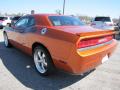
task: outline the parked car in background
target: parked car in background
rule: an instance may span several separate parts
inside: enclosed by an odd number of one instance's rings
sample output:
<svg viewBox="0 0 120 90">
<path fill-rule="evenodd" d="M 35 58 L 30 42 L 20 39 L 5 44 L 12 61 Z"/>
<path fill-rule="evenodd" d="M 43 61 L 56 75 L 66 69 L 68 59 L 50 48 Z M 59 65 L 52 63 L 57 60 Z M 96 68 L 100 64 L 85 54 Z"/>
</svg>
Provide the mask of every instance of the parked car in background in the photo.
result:
<svg viewBox="0 0 120 90">
<path fill-rule="evenodd" d="M 120 39 L 120 19 L 119 19 L 116 25 L 117 25 L 116 32 L 116 39 Z"/>
<path fill-rule="evenodd" d="M 117 24 L 119 29 L 120 29 L 120 19 L 119 19 Z"/>
<path fill-rule="evenodd" d="M 8 17 L 4 17 L 4 20 L 2 24 L 4 27 L 12 23 L 11 22 L 12 17 L 6 16 Z"/>
<path fill-rule="evenodd" d="M 2 22 L 3 24 L 4 18 L 5 17 L 0 17 L 0 29 L 4 28 L 3 27 Z"/>
<path fill-rule="evenodd" d="M 16 16 L 12 17 L 11 25 L 15 24 L 19 19 L 21 16 Z"/>
<path fill-rule="evenodd" d="M 4 36 L 4 42 L 6 47 L 10 47 L 10 45 L 14 46 L 19 49 L 32 56 L 35 64 L 36 68 L 40 74 L 41 75 L 48 75 L 53 72 L 55 68 L 58 68 L 73 74 L 82 74 L 95 68 L 99 65 L 107 61 L 109 57 L 110 57 L 116 46 L 116 40 L 113 39 L 114 31 L 112 30 L 106 30 L 108 31 L 102 30 L 95 30 L 97 29 L 91 27 L 84 24 L 77 18 L 70 16 L 59 15 L 49 14 L 35 14 L 33 15 L 27 15 L 20 18 L 13 26 L 4 28 L 3 34 Z"/>
<path fill-rule="evenodd" d="M 11 17 L 0 17 L 0 27 L 2 28 L 10 24 L 11 24 Z"/>
<path fill-rule="evenodd" d="M 113 22 L 113 20 L 109 17 L 102 17 L 98 16 L 94 18 L 91 23 L 91 26 L 95 28 L 107 30 L 115 30 L 116 26 L 115 25 Z"/>
</svg>

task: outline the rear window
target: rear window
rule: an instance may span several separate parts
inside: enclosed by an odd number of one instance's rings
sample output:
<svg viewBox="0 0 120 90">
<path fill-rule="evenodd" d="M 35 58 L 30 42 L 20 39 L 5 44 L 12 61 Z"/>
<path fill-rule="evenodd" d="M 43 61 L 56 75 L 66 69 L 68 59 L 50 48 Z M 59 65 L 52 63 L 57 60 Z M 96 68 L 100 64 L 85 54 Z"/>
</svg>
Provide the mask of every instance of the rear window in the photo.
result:
<svg viewBox="0 0 120 90">
<path fill-rule="evenodd" d="M 49 18 L 51 22 L 53 25 L 54 26 L 81 26 L 86 25 L 82 22 L 81 22 L 79 18 L 70 16 L 49 16 Z"/>
<path fill-rule="evenodd" d="M 0 17 L 0 20 L 4 20 L 4 17 Z"/>
<path fill-rule="evenodd" d="M 9 17 L 4 17 L 4 20 L 7 20 L 8 18 Z"/>
<path fill-rule="evenodd" d="M 111 21 L 110 17 L 97 17 L 96 16 L 95 21 L 100 21 L 107 22 L 111 22 Z"/>
</svg>

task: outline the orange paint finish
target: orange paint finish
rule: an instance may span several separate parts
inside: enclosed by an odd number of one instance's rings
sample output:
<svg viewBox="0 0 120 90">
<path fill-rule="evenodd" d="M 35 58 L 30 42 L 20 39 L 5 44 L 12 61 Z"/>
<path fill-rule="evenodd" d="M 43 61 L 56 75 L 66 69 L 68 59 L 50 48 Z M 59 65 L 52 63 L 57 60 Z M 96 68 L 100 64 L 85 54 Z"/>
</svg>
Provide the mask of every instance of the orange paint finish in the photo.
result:
<svg viewBox="0 0 120 90">
<path fill-rule="evenodd" d="M 89 70 L 93 69 L 98 66 L 98 65 L 102 63 L 102 60 L 105 55 L 108 55 L 110 58 L 111 53 L 112 54 L 116 47 L 116 40 L 112 40 L 114 41 L 110 44 L 105 46 L 103 46 L 96 48 L 88 50 L 83 51 L 75 50 L 74 48 L 70 56 L 68 61 L 70 66 L 72 66 L 70 65 L 74 66 L 71 72 L 73 72 L 77 74 L 79 74 L 83 72 L 85 72 Z"/>
<path fill-rule="evenodd" d="M 36 43 L 42 44 L 43 46 L 47 48 L 53 60 L 54 65 L 58 68 L 68 72 L 76 74 L 80 74 L 92 69 L 93 69 L 102 63 L 102 58 L 106 55 L 111 55 L 115 48 L 117 44 L 116 40 L 113 39 L 111 43 L 97 47 L 92 48 L 84 50 L 81 51 L 81 49 L 76 47 L 76 44 L 81 40 L 83 40 L 93 38 L 97 38 L 110 35 L 112 35 L 115 33 L 112 31 L 108 31 L 96 30 L 90 27 L 86 26 L 53 26 L 48 18 L 50 16 L 59 16 L 61 15 L 39 14 L 37 15 L 32 15 L 35 19 L 36 23 L 34 27 L 35 27 L 35 31 L 33 32 L 31 32 L 21 33 L 8 30 L 5 30 L 5 32 L 7 32 L 8 37 L 11 43 L 11 44 L 25 52 L 29 54 L 30 55 L 32 55 L 32 46 Z M 47 28 L 47 30 L 45 34 L 43 36 L 41 33 L 42 28 Z"/>
</svg>

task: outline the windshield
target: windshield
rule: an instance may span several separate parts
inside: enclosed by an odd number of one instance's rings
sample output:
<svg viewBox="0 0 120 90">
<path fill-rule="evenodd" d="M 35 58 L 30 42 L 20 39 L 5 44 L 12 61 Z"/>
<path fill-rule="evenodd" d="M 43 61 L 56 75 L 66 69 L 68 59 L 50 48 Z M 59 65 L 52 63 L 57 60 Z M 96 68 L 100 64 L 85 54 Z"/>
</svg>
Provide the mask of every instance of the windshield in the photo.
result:
<svg viewBox="0 0 120 90">
<path fill-rule="evenodd" d="M 54 26 L 81 26 L 86 25 L 82 22 L 81 22 L 79 18 L 70 16 L 49 16 L 49 18 L 51 22 L 53 25 Z"/>
<path fill-rule="evenodd" d="M 100 21 L 107 22 L 111 22 L 110 17 L 97 17 L 96 16 L 95 21 Z"/>
</svg>

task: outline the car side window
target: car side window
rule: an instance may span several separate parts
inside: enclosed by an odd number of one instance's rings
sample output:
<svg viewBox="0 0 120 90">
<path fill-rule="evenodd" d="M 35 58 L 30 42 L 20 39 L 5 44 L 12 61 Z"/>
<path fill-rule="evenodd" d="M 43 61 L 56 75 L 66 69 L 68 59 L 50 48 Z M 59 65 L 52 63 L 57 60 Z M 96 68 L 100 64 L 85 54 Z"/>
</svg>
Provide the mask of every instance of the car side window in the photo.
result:
<svg viewBox="0 0 120 90">
<path fill-rule="evenodd" d="M 33 17 L 29 17 L 29 20 L 27 25 L 29 26 L 27 27 L 35 25 L 35 19 Z"/>
<path fill-rule="evenodd" d="M 15 25 L 17 27 L 26 27 L 28 23 L 28 18 L 23 18 L 19 20 Z"/>
</svg>

